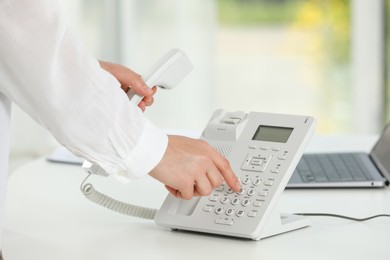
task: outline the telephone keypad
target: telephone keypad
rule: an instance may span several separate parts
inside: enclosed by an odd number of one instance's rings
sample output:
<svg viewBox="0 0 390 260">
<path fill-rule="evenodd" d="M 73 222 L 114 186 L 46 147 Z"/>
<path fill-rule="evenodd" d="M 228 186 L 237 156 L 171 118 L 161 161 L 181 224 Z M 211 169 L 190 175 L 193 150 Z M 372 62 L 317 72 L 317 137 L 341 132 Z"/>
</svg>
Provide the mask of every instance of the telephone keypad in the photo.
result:
<svg viewBox="0 0 390 260">
<path fill-rule="evenodd" d="M 208 206 L 213 206 L 216 217 L 215 224 L 225 224 L 234 225 L 234 218 L 244 218 L 246 217 L 255 218 L 262 215 L 263 208 L 267 202 L 268 198 L 271 193 L 276 180 L 271 175 L 276 174 L 281 170 L 283 162 L 288 159 L 288 152 L 278 147 L 258 146 L 252 144 L 248 146 L 250 153 L 247 154 L 244 161 L 240 167 L 244 174 L 239 178 L 241 183 L 241 189 L 236 193 L 225 183 L 216 189 L 209 198 L 214 198 L 219 195 L 219 201 L 210 199 L 213 204 Z M 226 217 L 220 217 L 223 212 Z"/>
<path fill-rule="evenodd" d="M 214 223 L 225 225 L 234 225 L 234 218 L 248 217 L 253 218 L 260 214 L 258 213 L 261 209 L 266 201 L 266 199 L 275 181 L 274 179 L 267 176 L 256 175 L 252 176 L 244 175 L 240 180 L 242 186 L 239 192 L 235 192 L 224 183 L 209 196 L 209 204 L 203 208 L 203 212 L 213 212 L 216 216 Z M 221 217 L 223 213 L 226 217 Z M 267 178 L 260 178 L 265 177 Z"/>
</svg>

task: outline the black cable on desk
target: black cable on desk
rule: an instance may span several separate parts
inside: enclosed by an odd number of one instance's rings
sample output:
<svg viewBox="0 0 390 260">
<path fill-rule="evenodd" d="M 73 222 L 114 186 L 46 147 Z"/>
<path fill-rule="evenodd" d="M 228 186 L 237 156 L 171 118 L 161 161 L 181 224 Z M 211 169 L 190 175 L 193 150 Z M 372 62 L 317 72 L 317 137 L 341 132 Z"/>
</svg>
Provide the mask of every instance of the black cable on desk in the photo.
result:
<svg viewBox="0 0 390 260">
<path fill-rule="evenodd" d="M 349 220 L 362 222 L 376 218 L 383 217 L 390 217 L 390 214 L 380 214 L 367 217 L 363 218 L 356 218 L 348 216 L 336 214 L 326 213 L 294 213 L 294 215 L 307 216 L 312 216 L 327 217 L 331 217 L 347 219 Z"/>
</svg>

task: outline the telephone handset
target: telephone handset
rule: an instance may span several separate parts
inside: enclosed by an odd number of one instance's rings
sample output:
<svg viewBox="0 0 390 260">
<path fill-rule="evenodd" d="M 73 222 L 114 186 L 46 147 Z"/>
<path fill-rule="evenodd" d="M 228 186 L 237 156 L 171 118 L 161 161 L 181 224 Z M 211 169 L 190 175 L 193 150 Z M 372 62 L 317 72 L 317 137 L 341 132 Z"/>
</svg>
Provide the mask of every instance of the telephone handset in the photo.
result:
<svg viewBox="0 0 390 260">
<path fill-rule="evenodd" d="M 157 224 L 175 230 L 185 230 L 247 238 L 255 240 L 297 229 L 310 225 L 309 220 L 301 216 L 291 215 L 280 215 L 276 206 L 279 199 L 303 153 L 305 147 L 314 131 L 315 125 L 314 118 L 307 116 L 287 115 L 255 112 L 245 113 L 241 111 L 229 112 L 222 110 L 216 110 L 202 134 L 201 139 L 205 140 L 230 161 L 231 166 L 243 185 L 239 192 L 234 192 L 225 183 L 213 191 L 210 196 L 198 197 L 188 200 L 180 200 L 169 194 L 159 210 L 141 207 L 120 202 L 96 191 L 91 184 L 82 183 L 81 190 L 87 198 L 96 203 L 118 212 L 132 216 L 150 219 L 154 219 Z M 179 82 L 192 68 L 188 58 L 181 56 L 178 67 L 173 61 L 171 69 L 165 70 L 167 74 L 173 74 L 177 80 L 169 82 L 170 76 L 161 77 L 169 79 L 164 84 Z M 89 173 L 107 176 L 103 169 L 97 165 L 86 162 L 82 165 Z"/>
</svg>

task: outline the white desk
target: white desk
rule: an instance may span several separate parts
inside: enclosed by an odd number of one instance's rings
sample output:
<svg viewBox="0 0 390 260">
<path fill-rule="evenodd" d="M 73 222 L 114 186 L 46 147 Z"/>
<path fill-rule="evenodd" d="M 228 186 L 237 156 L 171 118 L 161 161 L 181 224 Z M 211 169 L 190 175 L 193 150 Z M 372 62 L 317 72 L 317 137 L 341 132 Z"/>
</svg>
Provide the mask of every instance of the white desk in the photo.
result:
<svg viewBox="0 0 390 260">
<path fill-rule="evenodd" d="M 174 232 L 160 228 L 152 222 L 124 216 L 109 211 L 86 200 L 79 190 L 79 186 L 86 174 L 77 166 L 48 163 L 42 158 L 20 168 L 9 178 L 6 223 L 4 234 L 4 253 L 6 260 L 31 259 L 47 260 L 76 259 L 84 260 L 135 259 L 280 259 L 389 259 L 390 218 L 382 218 L 360 223 L 340 219 L 313 217 L 311 227 L 258 241 L 253 241 L 182 232 Z M 282 196 L 279 207 L 282 212 L 329 212 L 361 217 L 390 211 L 390 189 L 370 189 L 340 190 L 286 190 Z M 142 205 L 159 208 L 167 193 L 161 184 L 149 178 L 123 185 L 110 178 L 96 177 L 90 179 L 96 188 L 116 198 Z M 308 150 L 361 150 L 368 151 L 375 140 L 374 137 L 356 137 L 340 138 L 318 137 L 313 139 Z"/>
</svg>

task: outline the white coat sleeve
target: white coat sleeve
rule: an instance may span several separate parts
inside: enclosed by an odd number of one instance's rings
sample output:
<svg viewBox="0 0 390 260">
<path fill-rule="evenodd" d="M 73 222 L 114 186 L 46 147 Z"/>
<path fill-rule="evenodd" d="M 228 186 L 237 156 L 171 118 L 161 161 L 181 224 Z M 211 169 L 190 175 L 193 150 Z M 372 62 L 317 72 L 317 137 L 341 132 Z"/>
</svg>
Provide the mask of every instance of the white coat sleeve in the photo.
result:
<svg viewBox="0 0 390 260">
<path fill-rule="evenodd" d="M 51 132 L 56 139 L 75 154 L 100 165 L 109 173 L 126 179 L 139 177 L 148 173 L 158 164 L 165 152 L 168 141 L 168 137 L 146 119 L 140 109 L 129 102 L 119 83 L 112 75 L 100 68 L 98 61 L 89 55 L 83 46 L 69 31 L 63 15 L 57 2 L 52 0 L 0 0 L 0 91 Z"/>
</svg>

